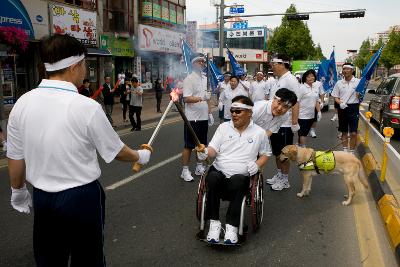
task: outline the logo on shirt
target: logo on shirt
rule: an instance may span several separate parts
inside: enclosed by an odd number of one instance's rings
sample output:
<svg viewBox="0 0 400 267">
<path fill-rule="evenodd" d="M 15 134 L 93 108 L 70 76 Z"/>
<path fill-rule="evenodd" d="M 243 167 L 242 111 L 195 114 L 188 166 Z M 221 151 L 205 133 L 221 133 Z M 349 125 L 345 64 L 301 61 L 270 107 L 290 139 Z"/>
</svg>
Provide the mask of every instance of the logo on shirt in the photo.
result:
<svg viewBox="0 0 400 267">
<path fill-rule="evenodd" d="M 251 137 L 247 139 L 248 143 L 253 143 L 253 139 Z"/>
</svg>

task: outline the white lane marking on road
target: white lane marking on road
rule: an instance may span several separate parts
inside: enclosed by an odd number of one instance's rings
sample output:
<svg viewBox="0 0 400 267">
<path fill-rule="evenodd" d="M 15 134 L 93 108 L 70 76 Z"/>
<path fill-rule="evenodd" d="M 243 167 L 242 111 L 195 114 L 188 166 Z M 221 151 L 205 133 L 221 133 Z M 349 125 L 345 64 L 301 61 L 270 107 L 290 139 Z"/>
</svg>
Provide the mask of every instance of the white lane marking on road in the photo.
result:
<svg viewBox="0 0 400 267">
<path fill-rule="evenodd" d="M 146 174 L 163 166 L 181 157 L 181 153 L 178 154 L 170 158 L 156 164 L 138 173 L 123 179 L 111 185 L 106 187 L 106 190 L 113 190 L 134 180 Z"/>
<path fill-rule="evenodd" d="M 118 135 L 121 137 L 132 134 L 136 133 L 138 132 L 131 132 L 130 129 L 125 129 L 117 131 Z M 181 121 L 181 120 L 180 116 L 179 118 L 171 118 L 170 120 L 166 121 L 161 125 L 164 126 L 175 123 Z M 142 131 L 145 130 L 151 129 L 156 127 L 158 122 L 156 122 L 144 126 L 143 128 L 142 126 Z"/>
</svg>

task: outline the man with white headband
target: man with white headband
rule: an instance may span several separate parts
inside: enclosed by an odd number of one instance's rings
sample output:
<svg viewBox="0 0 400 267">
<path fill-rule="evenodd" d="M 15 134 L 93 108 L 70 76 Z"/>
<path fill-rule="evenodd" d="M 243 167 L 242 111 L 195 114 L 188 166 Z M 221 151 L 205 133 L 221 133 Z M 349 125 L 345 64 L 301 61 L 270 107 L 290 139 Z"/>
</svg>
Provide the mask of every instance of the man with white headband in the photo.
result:
<svg viewBox="0 0 400 267">
<path fill-rule="evenodd" d="M 270 137 L 273 153 L 276 158 L 276 163 L 278 171 L 272 178 L 267 180 L 273 190 L 281 190 L 290 187 L 288 176 L 290 167 L 289 161 L 281 162 L 278 158 L 284 146 L 293 144 L 293 139 L 294 133 L 301 129 L 298 123 L 299 109 L 298 101 L 288 112 L 289 115 L 286 120 L 282 125 L 277 133 L 273 133 Z M 282 88 L 289 89 L 297 95 L 297 99 L 300 99 L 299 92 L 299 84 L 297 80 L 290 72 L 290 58 L 285 55 L 276 55 L 272 60 L 272 69 L 274 74 L 277 78 L 277 80 L 272 87 L 269 96 L 272 100 L 277 91 Z"/>
<path fill-rule="evenodd" d="M 205 145 L 208 145 L 207 135 L 208 131 L 208 127 L 214 125 L 214 119 L 211 113 L 211 109 L 209 101 L 212 93 L 207 91 L 207 78 L 202 73 L 205 66 L 205 59 L 204 55 L 200 53 L 197 53 L 192 56 L 191 64 L 192 62 L 192 73 L 185 78 L 183 82 L 183 97 L 185 105 L 185 113 L 200 142 Z M 184 181 L 190 182 L 194 180 L 189 169 L 189 167 L 191 152 L 195 147 L 196 145 L 186 125 L 184 127 L 184 148 L 182 154 L 182 165 L 183 165 L 181 177 Z M 195 175 L 201 175 L 205 172 L 205 168 L 202 162 L 198 161 L 196 166 Z"/>
<path fill-rule="evenodd" d="M 263 72 L 260 71 L 256 73 L 256 80 L 251 83 L 249 93 L 252 100 L 255 104 L 258 101 L 265 100 L 268 93 L 266 82 L 264 80 L 264 76 Z"/>
<path fill-rule="evenodd" d="M 359 114 L 359 101 L 358 94 L 355 90 L 358 85 L 360 80 L 353 76 L 354 69 L 354 65 L 350 63 L 343 64 L 342 72 L 344 79 L 338 81 L 335 86 L 333 90 L 331 95 L 333 96 L 335 101 L 340 107 L 338 110 L 339 126 L 338 130 L 342 133 L 341 138 L 344 151 L 349 151 L 353 153 L 356 146 Z M 350 142 L 348 142 L 348 134 L 350 131 Z"/>
<path fill-rule="evenodd" d="M 144 164 L 148 162 L 151 154 L 149 150 L 133 150 L 124 144 L 111 126 L 99 103 L 78 93 L 77 87 L 86 75 L 84 55 L 86 50 L 82 43 L 69 35 L 54 35 L 42 41 L 41 48 L 41 59 L 44 63 L 49 80 L 44 78 L 37 88 L 21 96 L 10 113 L 8 127 L 8 165 L 12 191 L 11 202 L 12 207 L 20 212 L 29 213 L 33 203 L 34 216 L 33 243 L 35 261 L 37 266 L 67 266 L 70 260 L 74 266 L 105 266 L 104 243 L 105 194 L 98 179 L 101 173 L 97 157 L 97 152 L 108 163 L 114 159 Z M 25 178 L 33 186 L 33 202 L 25 183 Z"/>
<path fill-rule="evenodd" d="M 210 220 L 210 228 L 207 237 L 207 241 L 211 243 L 218 243 L 221 230 L 221 223 L 219 217 L 220 198 L 224 195 L 230 202 L 226 217 L 226 224 L 224 242 L 227 244 L 235 244 L 239 241 L 237 236 L 240 217 L 241 204 L 244 196 L 248 191 L 251 176 L 257 173 L 266 163 L 271 152 L 268 138 L 262 128 L 253 123 L 251 119 L 252 113 L 253 103 L 249 97 L 241 95 L 233 98 L 230 110 L 232 114 L 232 120 L 221 124 L 217 129 L 210 143 L 204 152 L 197 152 L 199 159 L 215 158 L 215 159 L 206 176 L 207 196 L 207 210 L 206 218 Z"/>
</svg>

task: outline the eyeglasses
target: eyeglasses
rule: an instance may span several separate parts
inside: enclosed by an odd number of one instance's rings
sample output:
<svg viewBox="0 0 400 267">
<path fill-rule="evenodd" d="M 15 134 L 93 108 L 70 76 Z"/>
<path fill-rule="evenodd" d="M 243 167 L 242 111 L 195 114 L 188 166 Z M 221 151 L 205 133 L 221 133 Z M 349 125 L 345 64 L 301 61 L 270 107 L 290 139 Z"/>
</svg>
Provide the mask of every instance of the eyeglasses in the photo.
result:
<svg viewBox="0 0 400 267">
<path fill-rule="evenodd" d="M 238 114 L 242 114 L 240 113 L 245 110 L 241 109 L 230 109 L 230 112 L 233 113 Z"/>
</svg>

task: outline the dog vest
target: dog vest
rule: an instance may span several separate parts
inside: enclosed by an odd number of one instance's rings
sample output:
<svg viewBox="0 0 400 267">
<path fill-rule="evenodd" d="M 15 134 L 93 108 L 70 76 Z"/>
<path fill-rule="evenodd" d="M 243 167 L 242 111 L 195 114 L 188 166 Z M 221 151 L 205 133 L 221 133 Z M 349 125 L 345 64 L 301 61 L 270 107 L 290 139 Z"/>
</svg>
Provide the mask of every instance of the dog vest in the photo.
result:
<svg viewBox="0 0 400 267">
<path fill-rule="evenodd" d="M 319 174 L 320 172 L 318 171 L 322 170 L 326 173 L 330 172 L 331 171 L 335 168 L 335 157 L 333 152 L 331 151 L 325 152 L 327 151 L 314 151 L 310 159 L 306 162 L 299 165 L 300 170 L 314 170 Z"/>
</svg>

